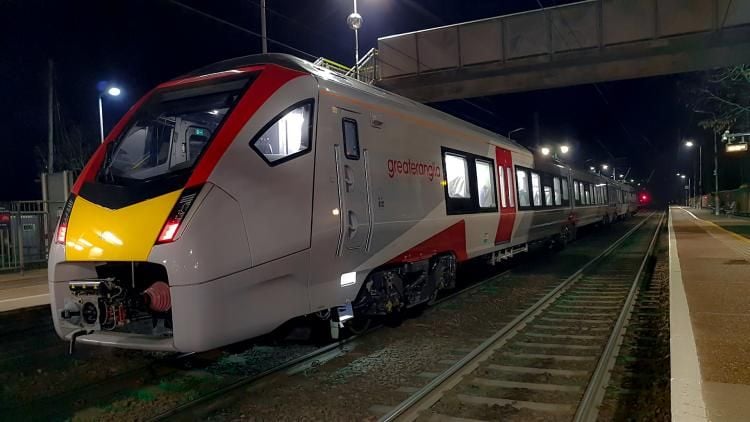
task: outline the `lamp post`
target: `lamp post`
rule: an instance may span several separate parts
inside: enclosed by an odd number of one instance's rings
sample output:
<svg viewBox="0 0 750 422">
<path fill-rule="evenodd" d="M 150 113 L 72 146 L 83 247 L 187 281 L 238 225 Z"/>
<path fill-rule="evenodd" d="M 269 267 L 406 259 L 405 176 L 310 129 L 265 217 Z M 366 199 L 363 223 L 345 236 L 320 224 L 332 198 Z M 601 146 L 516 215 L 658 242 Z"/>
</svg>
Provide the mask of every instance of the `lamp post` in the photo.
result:
<svg viewBox="0 0 750 422">
<path fill-rule="evenodd" d="M 684 174 L 677 173 L 677 176 L 684 180 L 687 180 L 688 184 L 686 190 L 682 184 L 680 188 L 685 189 L 685 206 L 690 206 L 690 200 L 689 200 L 691 184 L 691 178 L 687 176 Z"/>
<path fill-rule="evenodd" d="M 357 0 L 353 0 L 353 13 L 350 14 L 347 19 L 347 22 L 350 28 L 354 31 L 355 35 L 355 63 L 354 67 L 355 73 L 355 77 L 359 80 L 359 52 L 358 31 L 362 25 L 362 16 L 358 13 L 357 8 Z"/>
<path fill-rule="evenodd" d="M 519 132 L 525 130 L 525 128 L 524 127 L 521 127 L 514 129 L 508 132 L 507 138 L 510 140 L 511 140 L 511 135 L 514 133 Z"/>
<path fill-rule="evenodd" d="M 715 185 L 714 196 L 714 213 L 717 217 L 719 214 L 719 198 L 718 161 L 718 153 L 716 132 L 715 128 L 712 128 L 714 149 L 714 181 Z M 716 114 L 713 112 L 709 112 L 701 110 L 693 110 L 697 113 L 707 114 L 711 115 L 714 121 L 716 121 Z"/>
<path fill-rule="evenodd" d="M 696 193 L 696 186 L 694 186 L 694 197 L 699 196 L 702 198 L 702 143 L 698 143 L 698 149 L 699 161 L 698 166 L 697 189 Z M 693 141 L 689 140 L 685 142 L 685 147 L 692 148 L 695 144 Z M 701 200 L 697 208 L 702 208 L 702 200 Z"/>
<path fill-rule="evenodd" d="M 100 126 L 100 142 L 103 143 L 104 141 L 104 133 L 103 112 L 102 99 L 105 94 L 111 96 L 115 97 L 121 95 L 121 89 L 115 86 L 111 86 L 103 92 L 99 94 L 98 99 L 99 120 Z"/>
</svg>

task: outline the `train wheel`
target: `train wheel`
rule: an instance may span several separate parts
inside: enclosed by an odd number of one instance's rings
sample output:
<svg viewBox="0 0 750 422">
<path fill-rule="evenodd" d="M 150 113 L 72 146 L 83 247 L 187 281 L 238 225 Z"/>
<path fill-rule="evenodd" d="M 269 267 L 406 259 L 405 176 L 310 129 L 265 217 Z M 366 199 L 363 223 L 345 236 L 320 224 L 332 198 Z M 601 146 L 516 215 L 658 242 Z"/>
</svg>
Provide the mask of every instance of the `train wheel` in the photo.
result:
<svg viewBox="0 0 750 422">
<path fill-rule="evenodd" d="M 571 231 L 569 225 L 564 225 L 561 231 L 556 237 L 554 242 L 558 250 L 562 250 L 566 248 L 567 244 L 571 241 Z"/>
<path fill-rule="evenodd" d="M 370 328 L 372 322 L 371 318 L 364 316 L 355 316 L 354 318 L 346 322 L 345 326 L 351 333 L 355 335 L 359 335 L 366 331 Z"/>
<path fill-rule="evenodd" d="M 427 304 L 432 305 L 436 300 L 440 290 L 446 290 L 454 288 L 456 283 L 456 265 L 454 255 L 446 255 L 438 258 L 431 267 L 429 277 L 434 289 L 430 299 Z"/>
</svg>

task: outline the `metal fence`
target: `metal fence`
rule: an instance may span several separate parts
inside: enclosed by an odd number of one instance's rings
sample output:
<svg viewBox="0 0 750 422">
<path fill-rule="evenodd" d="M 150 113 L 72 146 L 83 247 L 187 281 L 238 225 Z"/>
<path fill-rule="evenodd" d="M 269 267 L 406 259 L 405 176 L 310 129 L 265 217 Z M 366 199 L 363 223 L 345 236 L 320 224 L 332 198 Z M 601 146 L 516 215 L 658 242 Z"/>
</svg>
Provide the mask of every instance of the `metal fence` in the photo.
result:
<svg viewBox="0 0 750 422">
<path fill-rule="evenodd" d="M 18 201 L 14 202 L 0 203 L 0 271 L 21 270 L 30 266 L 41 266 L 47 260 L 49 245 L 53 237 L 57 222 L 64 206 L 64 202 L 38 201 Z"/>
</svg>

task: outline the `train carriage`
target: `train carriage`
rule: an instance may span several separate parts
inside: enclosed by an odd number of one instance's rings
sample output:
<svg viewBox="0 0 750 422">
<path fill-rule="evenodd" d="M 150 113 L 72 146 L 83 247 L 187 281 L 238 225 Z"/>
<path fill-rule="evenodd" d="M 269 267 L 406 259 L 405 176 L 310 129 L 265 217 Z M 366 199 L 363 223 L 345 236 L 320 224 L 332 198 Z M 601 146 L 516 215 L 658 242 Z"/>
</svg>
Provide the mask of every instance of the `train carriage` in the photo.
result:
<svg viewBox="0 0 750 422">
<path fill-rule="evenodd" d="M 53 319 L 58 335 L 72 342 L 149 350 L 202 351 L 267 333 L 291 318 L 313 314 L 339 325 L 354 315 L 368 317 L 389 315 L 432 300 L 439 290 L 454 287 L 456 264 L 484 255 L 493 263 L 527 249 L 529 243 L 547 241 L 566 242 L 582 226 L 611 220 L 610 209 L 618 204 L 606 187 L 616 182 L 548 160 L 505 138 L 425 106 L 286 55 L 272 54 L 244 57 L 215 64 L 163 84 L 140 100 L 118 123 L 81 173 L 62 215 L 49 257 L 49 281 Z"/>
</svg>

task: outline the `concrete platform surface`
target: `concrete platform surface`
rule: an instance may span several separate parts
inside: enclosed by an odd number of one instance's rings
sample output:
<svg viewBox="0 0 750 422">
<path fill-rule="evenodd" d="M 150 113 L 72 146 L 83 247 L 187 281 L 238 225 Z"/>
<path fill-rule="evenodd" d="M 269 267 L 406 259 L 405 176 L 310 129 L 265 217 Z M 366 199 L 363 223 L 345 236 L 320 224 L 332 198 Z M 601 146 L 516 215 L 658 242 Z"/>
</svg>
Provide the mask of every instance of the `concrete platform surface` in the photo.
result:
<svg viewBox="0 0 750 422">
<path fill-rule="evenodd" d="M 49 304 L 49 300 L 47 280 L 47 269 L 25 271 L 22 276 L 20 273 L 12 273 L 0 274 L 0 312 L 47 304 Z"/>
<path fill-rule="evenodd" d="M 709 210 L 697 210 L 673 206 L 670 210 L 670 313 L 672 392 L 672 420 L 750 421 L 750 239 L 736 233 L 750 232 L 750 220 L 711 215 Z M 728 224 L 733 231 L 725 229 Z"/>
</svg>

